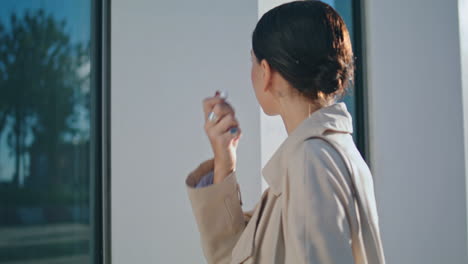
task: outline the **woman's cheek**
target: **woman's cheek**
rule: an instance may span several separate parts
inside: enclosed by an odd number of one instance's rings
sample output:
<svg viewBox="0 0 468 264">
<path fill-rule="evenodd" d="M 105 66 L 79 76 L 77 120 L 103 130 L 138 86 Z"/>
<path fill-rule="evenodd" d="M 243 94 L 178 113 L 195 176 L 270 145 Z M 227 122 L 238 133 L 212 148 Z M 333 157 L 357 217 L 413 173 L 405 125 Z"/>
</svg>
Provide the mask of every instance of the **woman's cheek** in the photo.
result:
<svg viewBox="0 0 468 264">
<path fill-rule="evenodd" d="M 254 69 L 252 64 L 251 71 L 251 81 L 253 85 L 254 82 Z"/>
</svg>

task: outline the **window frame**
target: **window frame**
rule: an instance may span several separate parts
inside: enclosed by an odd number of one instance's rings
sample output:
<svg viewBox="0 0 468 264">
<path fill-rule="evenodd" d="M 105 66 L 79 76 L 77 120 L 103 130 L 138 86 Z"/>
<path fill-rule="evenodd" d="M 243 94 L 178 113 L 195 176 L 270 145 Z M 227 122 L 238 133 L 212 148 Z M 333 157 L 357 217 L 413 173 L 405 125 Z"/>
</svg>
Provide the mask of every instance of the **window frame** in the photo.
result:
<svg viewBox="0 0 468 264">
<path fill-rule="evenodd" d="M 369 109 L 368 104 L 368 92 L 366 78 L 366 68 L 365 61 L 366 59 L 364 35 L 364 25 L 365 21 L 363 16 L 364 12 L 364 0 L 352 0 L 352 17 L 354 30 L 353 41 L 355 44 L 353 48 L 356 59 L 355 62 L 355 79 L 354 83 L 355 95 L 355 109 L 357 118 L 356 123 L 356 132 L 357 130 L 356 145 L 364 159 L 367 162 L 369 167 L 371 167 L 370 160 L 370 153 L 368 136 L 369 134 L 368 113 Z"/>
<path fill-rule="evenodd" d="M 111 258 L 111 150 L 111 101 L 110 86 L 111 47 L 110 43 L 111 9 L 111 0 L 92 0 L 91 21 L 92 51 L 93 67 L 91 73 L 92 84 L 94 87 L 91 98 L 92 125 L 95 129 L 92 129 L 93 135 L 91 144 L 95 146 L 94 151 L 91 155 L 91 183 L 94 184 L 92 193 L 95 196 L 90 199 L 92 219 L 94 220 L 92 229 L 93 235 L 91 250 L 93 263 L 111 264 Z"/>
</svg>

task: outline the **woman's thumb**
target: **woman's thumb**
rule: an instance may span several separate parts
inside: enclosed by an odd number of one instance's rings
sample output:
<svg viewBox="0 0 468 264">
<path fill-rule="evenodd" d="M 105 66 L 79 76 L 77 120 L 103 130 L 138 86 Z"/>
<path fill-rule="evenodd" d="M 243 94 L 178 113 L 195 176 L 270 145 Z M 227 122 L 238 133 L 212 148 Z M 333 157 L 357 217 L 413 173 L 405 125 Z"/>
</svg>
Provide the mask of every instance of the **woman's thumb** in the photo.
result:
<svg viewBox="0 0 468 264">
<path fill-rule="evenodd" d="M 230 134 L 232 139 L 237 140 L 241 137 L 241 131 L 239 127 L 234 127 L 230 129 Z"/>
</svg>

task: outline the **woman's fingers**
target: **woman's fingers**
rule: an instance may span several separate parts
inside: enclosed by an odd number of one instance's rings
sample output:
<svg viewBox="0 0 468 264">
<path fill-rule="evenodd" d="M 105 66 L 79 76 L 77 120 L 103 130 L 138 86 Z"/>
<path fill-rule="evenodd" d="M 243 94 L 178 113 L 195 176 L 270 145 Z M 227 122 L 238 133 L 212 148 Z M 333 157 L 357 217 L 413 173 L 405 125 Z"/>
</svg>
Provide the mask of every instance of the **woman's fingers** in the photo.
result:
<svg viewBox="0 0 468 264">
<path fill-rule="evenodd" d="M 240 131 L 239 124 L 235 117 L 235 113 L 234 109 L 230 104 L 226 102 L 224 98 L 219 96 L 218 91 L 215 96 L 206 98 L 203 100 L 203 104 L 205 115 L 205 130 L 211 141 L 215 142 L 220 139 L 222 142 L 226 142 L 232 139 L 236 139 L 240 138 Z"/>
<path fill-rule="evenodd" d="M 215 125 L 214 126 L 212 130 L 213 130 L 216 135 L 222 135 L 228 132 L 230 133 L 229 129 L 240 126 L 239 125 L 239 124 L 235 117 L 231 113 L 224 115 L 219 122 Z"/>
<path fill-rule="evenodd" d="M 214 115 L 213 119 L 211 120 L 210 125 L 214 125 L 226 115 L 229 114 L 235 115 L 234 109 L 228 103 L 224 102 L 223 102 L 215 105 L 212 110 L 209 114 Z"/>
<path fill-rule="evenodd" d="M 217 124 L 225 115 L 230 114 L 235 115 L 235 112 L 232 106 L 228 103 L 224 101 L 214 105 L 212 109 L 205 114 L 205 121 L 207 122 L 206 127 L 211 127 Z"/>
<path fill-rule="evenodd" d="M 233 127 L 227 130 L 222 136 L 224 139 L 225 140 L 229 142 L 232 139 L 234 139 L 234 142 L 237 146 L 237 142 L 240 138 L 242 134 L 240 127 L 236 126 L 238 127 Z M 234 132 L 236 133 L 233 133 Z"/>
<path fill-rule="evenodd" d="M 219 104 L 224 102 L 224 99 L 219 97 L 208 97 L 203 100 L 203 106 L 205 117 L 205 121 L 208 121 L 208 118 L 209 114 L 213 109 L 216 104 Z"/>
</svg>

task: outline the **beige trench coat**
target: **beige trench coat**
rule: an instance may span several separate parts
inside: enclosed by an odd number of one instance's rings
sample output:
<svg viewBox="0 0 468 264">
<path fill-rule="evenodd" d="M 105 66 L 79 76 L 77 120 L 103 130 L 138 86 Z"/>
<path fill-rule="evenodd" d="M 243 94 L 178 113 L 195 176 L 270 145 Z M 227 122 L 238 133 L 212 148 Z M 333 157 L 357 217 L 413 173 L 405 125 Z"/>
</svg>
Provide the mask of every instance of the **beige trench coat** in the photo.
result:
<svg viewBox="0 0 468 264">
<path fill-rule="evenodd" d="M 219 183 L 199 188 L 193 188 L 203 176 L 213 170 L 213 159 L 205 160 L 185 178 L 189 197 L 200 234 L 203 251 L 208 263 L 287 263 L 298 264 L 305 263 L 324 264 L 365 263 L 374 264 L 385 263 L 379 228 L 372 176 L 367 165 L 357 149 L 352 138 L 352 118 L 343 101 L 315 111 L 292 132 L 280 146 L 262 170 L 263 175 L 270 187 L 264 191 L 260 200 L 251 211 L 243 212 L 239 186 L 236 179 L 236 170 Z"/>
</svg>

